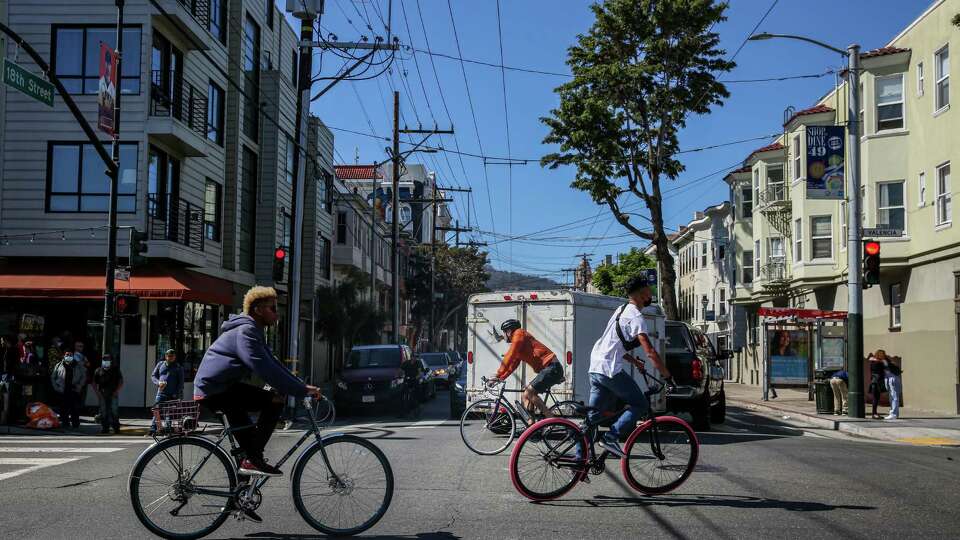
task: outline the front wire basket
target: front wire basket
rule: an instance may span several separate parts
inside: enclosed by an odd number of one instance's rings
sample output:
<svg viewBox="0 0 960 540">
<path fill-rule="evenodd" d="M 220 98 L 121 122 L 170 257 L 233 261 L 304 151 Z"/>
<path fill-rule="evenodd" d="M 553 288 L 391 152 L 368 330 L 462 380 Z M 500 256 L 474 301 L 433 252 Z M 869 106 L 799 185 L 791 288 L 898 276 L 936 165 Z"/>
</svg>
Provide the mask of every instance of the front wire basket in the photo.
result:
<svg viewBox="0 0 960 540">
<path fill-rule="evenodd" d="M 156 427 L 156 434 L 161 435 L 173 435 L 190 433 L 197 429 L 199 416 L 199 403 L 195 401 L 188 401 L 174 400 L 159 403 L 151 409 Z"/>
</svg>

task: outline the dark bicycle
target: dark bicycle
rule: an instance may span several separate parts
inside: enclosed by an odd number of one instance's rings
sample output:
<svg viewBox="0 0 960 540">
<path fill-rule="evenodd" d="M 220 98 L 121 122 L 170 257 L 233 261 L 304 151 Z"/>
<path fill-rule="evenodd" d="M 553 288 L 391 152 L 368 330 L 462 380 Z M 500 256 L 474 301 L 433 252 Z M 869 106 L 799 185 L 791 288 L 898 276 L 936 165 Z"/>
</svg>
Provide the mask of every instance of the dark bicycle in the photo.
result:
<svg viewBox="0 0 960 540">
<path fill-rule="evenodd" d="M 578 424 L 566 418 L 552 418 L 541 420 L 522 434 L 510 457 L 509 470 L 514 487 L 524 496 L 535 501 L 552 500 L 565 494 L 581 481 L 589 481 L 589 475 L 598 475 L 603 473 L 609 452 L 604 449 L 599 455 L 595 452 L 593 435 L 599 426 L 614 420 L 627 409 L 623 408 L 614 413 L 603 412 L 602 418 L 593 422 L 586 420 Z M 648 406 L 648 416 L 632 431 L 623 447 L 625 456 L 621 460 L 621 471 L 630 486 L 637 491 L 650 495 L 667 493 L 679 487 L 694 470 L 699 455 L 699 443 L 692 428 L 682 419 L 671 416 L 656 416 Z M 643 393 L 649 404 L 650 396 L 658 394 L 665 386 L 665 382 L 641 369 L 649 389 Z M 599 410 L 593 407 L 579 406 L 584 413 Z"/>
<path fill-rule="evenodd" d="M 244 510 L 256 510 L 262 502 L 262 488 L 269 478 L 256 476 L 248 477 L 239 475 L 235 457 L 240 451 L 232 433 L 252 426 L 231 427 L 222 413 L 224 429 L 216 440 L 190 433 L 196 429 L 199 410 L 198 402 L 163 402 L 155 411 L 155 418 L 159 421 L 156 441 L 139 456 L 129 477 L 128 487 L 134 511 L 141 523 L 153 533 L 164 538 L 195 539 L 212 533 L 231 516 L 244 520 Z M 280 468 L 308 439 L 313 439 L 295 461 L 291 474 L 293 503 L 303 519 L 313 528 L 327 535 L 353 535 L 367 530 L 381 519 L 391 503 L 394 487 L 393 473 L 387 457 L 371 441 L 352 435 L 336 433 L 321 436 L 321 422 L 333 422 L 335 414 L 332 402 L 324 398 L 316 403 L 327 410 L 321 418 L 313 408 L 314 403 L 309 397 L 302 400 L 310 420 L 308 429 L 275 465 Z M 220 445 L 225 439 L 230 442 L 229 452 Z"/>
<path fill-rule="evenodd" d="M 468 448 L 479 455 L 495 455 L 506 449 L 518 434 L 536 421 L 519 400 L 514 400 L 513 406 L 504 396 L 505 392 L 519 393 L 523 390 L 505 390 L 505 381 L 489 380 L 483 376 L 481 380 L 486 388 L 499 386 L 499 391 L 495 394 L 490 393 L 488 398 L 475 401 L 466 409 L 461 417 L 460 426 L 461 437 Z M 554 402 L 548 409 L 555 417 L 570 418 L 575 417 L 582 404 L 572 400 L 558 401 L 548 389 L 544 396 L 544 403 Z M 522 423 L 518 424 L 518 416 Z"/>
<path fill-rule="evenodd" d="M 411 377 L 405 377 L 401 393 L 401 415 L 407 416 L 411 416 L 416 419 L 420 417 L 422 409 L 422 397 L 419 385 L 419 381 L 415 378 Z"/>
</svg>

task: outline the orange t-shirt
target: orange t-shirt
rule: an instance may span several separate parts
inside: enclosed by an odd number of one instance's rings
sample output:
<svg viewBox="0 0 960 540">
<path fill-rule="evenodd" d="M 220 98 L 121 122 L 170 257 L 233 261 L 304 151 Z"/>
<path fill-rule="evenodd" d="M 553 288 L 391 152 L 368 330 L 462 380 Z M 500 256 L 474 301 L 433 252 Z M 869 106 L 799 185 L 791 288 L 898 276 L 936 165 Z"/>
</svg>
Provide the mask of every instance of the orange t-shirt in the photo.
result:
<svg viewBox="0 0 960 540">
<path fill-rule="evenodd" d="M 534 372 L 538 373 L 551 362 L 555 360 L 556 356 L 552 351 L 537 340 L 528 332 L 522 329 L 518 329 L 513 332 L 511 344 L 497 372 L 497 378 L 504 379 L 514 372 L 522 361 L 530 365 Z"/>
</svg>

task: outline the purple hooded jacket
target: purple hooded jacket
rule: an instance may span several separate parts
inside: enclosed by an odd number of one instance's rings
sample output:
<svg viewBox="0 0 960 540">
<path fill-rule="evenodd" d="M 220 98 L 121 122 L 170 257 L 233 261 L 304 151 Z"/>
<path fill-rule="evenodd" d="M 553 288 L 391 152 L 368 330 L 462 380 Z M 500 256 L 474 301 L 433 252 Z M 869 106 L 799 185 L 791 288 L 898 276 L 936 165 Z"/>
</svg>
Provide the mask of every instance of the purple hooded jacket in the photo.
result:
<svg viewBox="0 0 960 540">
<path fill-rule="evenodd" d="M 264 333 L 249 315 L 234 315 L 222 324 L 221 333 L 204 355 L 194 380 L 194 399 L 201 399 L 222 393 L 234 384 L 249 376 L 251 372 L 259 376 L 280 393 L 297 397 L 304 397 L 307 392 L 305 383 L 294 375 L 275 358 L 267 345 Z"/>
</svg>

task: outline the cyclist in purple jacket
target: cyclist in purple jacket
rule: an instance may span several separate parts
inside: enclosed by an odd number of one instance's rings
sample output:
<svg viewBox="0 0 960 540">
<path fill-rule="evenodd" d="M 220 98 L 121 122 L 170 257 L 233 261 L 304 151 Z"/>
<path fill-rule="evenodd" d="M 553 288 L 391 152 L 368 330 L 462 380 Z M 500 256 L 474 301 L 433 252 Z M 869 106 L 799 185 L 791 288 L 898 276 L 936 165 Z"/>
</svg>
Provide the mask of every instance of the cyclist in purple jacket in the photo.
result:
<svg viewBox="0 0 960 540">
<path fill-rule="evenodd" d="M 276 393 L 241 382 L 252 374 L 259 376 L 277 392 L 301 398 L 309 394 L 320 398 L 320 390 L 316 387 L 308 385 L 294 375 L 274 357 L 267 344 L 263 329 L 277 323 L 277 293 L 273 288 L 257 286 L 249 289 L 244 298 L 242 315 L 231 316 L 221 327 L 221 333 L 204 355 L 194 381 L 194 398 L 210 410 L 222 410 L 233 428 L 252 425 L 248 412 L 260 411 L 256 425 L 233 433 L 244 455 L 239 467 L 242 475 L 281 476 L 282 472 L 264 461 L 263 451 L 272 434 L 283 408 L 283 401 Z"/>
</svg>

